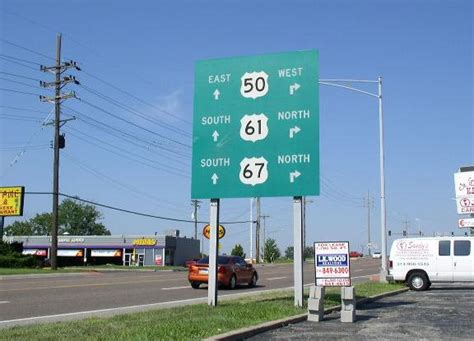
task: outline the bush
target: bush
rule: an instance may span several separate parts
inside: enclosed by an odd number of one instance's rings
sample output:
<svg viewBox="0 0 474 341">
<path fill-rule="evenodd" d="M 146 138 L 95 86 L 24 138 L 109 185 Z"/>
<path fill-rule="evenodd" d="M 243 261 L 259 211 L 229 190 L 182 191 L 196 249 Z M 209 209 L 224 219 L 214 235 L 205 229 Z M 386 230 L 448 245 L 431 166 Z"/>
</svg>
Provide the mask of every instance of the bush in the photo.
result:
<svg viewBox="0 0 474 341">
<path fill-rule="evenodd" d="M 30 268 L 39 267 L 41 264 L 41 260 L 33 256 L 21 256 L 11 254 L 9 255 L 0 255 L 0 267 L 5 268 Z"/>
<path fill-rule="evenodd" d="M 21 254 L 23 250 L 23 243 L 19 242 L 7 243 L 0 240 L 0 255 L 2 255 Z"/>
</svg>

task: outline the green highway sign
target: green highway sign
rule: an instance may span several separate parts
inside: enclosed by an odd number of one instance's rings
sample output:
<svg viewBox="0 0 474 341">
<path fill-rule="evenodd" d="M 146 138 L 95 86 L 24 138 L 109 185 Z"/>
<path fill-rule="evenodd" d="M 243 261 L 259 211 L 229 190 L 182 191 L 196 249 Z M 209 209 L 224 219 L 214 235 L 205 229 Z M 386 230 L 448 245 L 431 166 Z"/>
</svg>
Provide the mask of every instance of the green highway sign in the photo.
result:
<svg viewBox="0 0 474 341">
<path fill-rule="evenodd" d="M 312 50 L 273 54 L 199 61 L 196 66 L 193 138 L 192 182 L 192 198 L 222 198 L 319 195 L 319 114 L 318 51 Z"/>
</svg>

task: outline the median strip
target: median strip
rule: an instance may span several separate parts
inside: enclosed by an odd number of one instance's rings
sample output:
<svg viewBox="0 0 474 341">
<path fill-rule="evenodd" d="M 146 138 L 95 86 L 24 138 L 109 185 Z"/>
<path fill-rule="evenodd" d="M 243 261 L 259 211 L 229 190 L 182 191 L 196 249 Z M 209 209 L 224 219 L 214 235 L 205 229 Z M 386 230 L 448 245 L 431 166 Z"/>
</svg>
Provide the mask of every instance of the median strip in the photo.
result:
<svg viewBox="0 0 474 341">
<path fill-rule="evenodd" d="M 161 308 L 166 308 L 165 304 L 155 304 L 149 306 L 150 311 L 118 315 L 111 317 L 95 317 L 77 321 L 71 321 L 28 326 L 18 326 L 0 331 L 3 339 L 31 339 L 35 338 L 52 339 L 59 339 L 66 335 L 70 338 L 117 339 L 121 340 L 136 339 L 185 339 L 195 340 L 209 337 L 238 329 L 259 325 L 266 322 L 293 317 L 306 312 L 306 308 L 298 308 L 293 306 L 293 290 L 279 290 L 254 292 L 250 295 L 233 294 L 222 296 L 220 304 L 216 307 L 210 307 L 205 304 L 207 298 L 178 301 L 173 302 L 175 307 L 167 309 L 165 314 Z M 356 284 L 359 299 L 381 293 L 401 288 L 401 285 L 373 283 Z M 340 303 L 339 290 L 328 290 L 326 300 L 327 306 L 336 306 Z M 116 308 L 101 310 L 110 313 L 118 313 Z M 176 305 L 189 304 L 193 305 L 176 307 Z M 87 316 L 88 311 L 74 314 L 82 314 Z M 47 317 L 40 317 L 43 321 L 47 322 Z M 11 321 L 1 321 L 0 326 L 4 324 Z M 144 309 L 142 305 L 134 308 Z M 127 312 L 135 312 L 131 308 Z"/>
</svg>

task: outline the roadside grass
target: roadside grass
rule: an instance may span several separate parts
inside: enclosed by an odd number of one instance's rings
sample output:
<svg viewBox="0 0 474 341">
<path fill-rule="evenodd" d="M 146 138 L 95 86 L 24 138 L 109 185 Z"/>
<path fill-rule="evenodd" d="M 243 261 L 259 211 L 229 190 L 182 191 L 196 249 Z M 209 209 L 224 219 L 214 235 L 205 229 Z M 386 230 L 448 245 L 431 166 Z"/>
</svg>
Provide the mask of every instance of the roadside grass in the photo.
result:
<svg viewBox="0 0 474 341">
<path fill-rule="evenodd" d="M 126 271 L 135 271 L 140 270 L 157 271 L 170 270 L 187 271 L 187 267 L 177 266 L 155 266 L 127 267 L 115 265 L 103 265 L 99 266 L 75 266 L 62 268 L 58 268 L 58 270 L 54 271 L 47 267 L 43 268 L 0 268 L 0 276 L 30 274 L 44 274 L 67 273 L 72 273 L 109 270 Z"/>
<path fill-rule="evenodd" d="M 25 339 L 58 339 L 62 340 L 78 338 L 92 340 L 153 340 L 162 339 L 185 340 L 197 340 L 229 331 L 291 316 L 307 312 L 305 308 L 297 308 L 293 306 L 293 291 L 276 291 L 247 296 L 221 302 L 217 307 L 210 307 L 204 304 L 200 304 L 117 316 L 105 318 L 92 318 L 69 322 L 60 322 L 29 326 L 16 327 L 0 330 L 0 340 Z M 396 284 L 364 283 L 355 285 L 357 296 L 361 298 L 399 289 L 404 285 Z M 335 288 L 327 290 L 325 308 L 340 304 L 340 289 Z"/>
</svg>

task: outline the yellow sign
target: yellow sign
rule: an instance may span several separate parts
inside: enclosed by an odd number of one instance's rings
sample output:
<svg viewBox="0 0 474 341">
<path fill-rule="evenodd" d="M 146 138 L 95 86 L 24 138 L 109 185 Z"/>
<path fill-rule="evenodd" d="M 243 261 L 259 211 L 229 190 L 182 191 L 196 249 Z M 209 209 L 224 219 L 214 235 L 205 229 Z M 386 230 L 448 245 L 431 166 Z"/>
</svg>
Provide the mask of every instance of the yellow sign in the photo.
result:
<svg viewBox="0 0 474 341">
<path fill-rule="evenodd" d="M 158 240 L 149 238 L 147 239 L 144 238 L 140 239 L 136 239 L 133 241 L 133 245 L 138 246 L 152 246 L 156 245 L 157 241 Z"/>
<path fill-rule="evenodd" d="M 0 187 L 0 216 L 23 216 L 24 196 L 24 187 Z"/>
<path fill-rule="evenodd" d="M 203 235 L 208 239 L 210 239 L 210 234 L 211 228 L 209 224 L 203 228 Z M 219 226 L 219 239 L 222 239 L 225 235 L 226 231 L 224 226 L 220 225 Z"/>
</svg>

